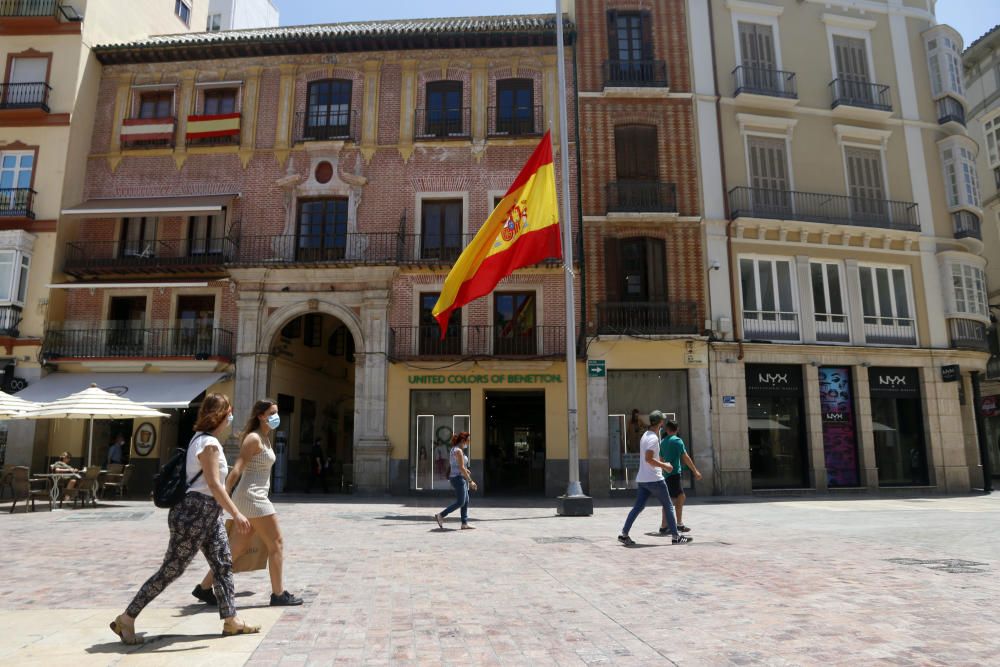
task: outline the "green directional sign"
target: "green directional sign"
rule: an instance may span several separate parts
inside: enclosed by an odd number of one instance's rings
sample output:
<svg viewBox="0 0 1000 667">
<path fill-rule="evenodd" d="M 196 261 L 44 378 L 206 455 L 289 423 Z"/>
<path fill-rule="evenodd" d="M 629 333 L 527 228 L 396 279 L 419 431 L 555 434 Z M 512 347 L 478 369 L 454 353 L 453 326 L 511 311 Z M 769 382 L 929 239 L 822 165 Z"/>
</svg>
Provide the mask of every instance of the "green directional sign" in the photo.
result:
<svg viewBox="0 0 1000 667">
<path fill-rule="evenodd" d="M 588 360 L 588 377 L 606 377 L 606 368 L 604 360 Z"/>
</svg>

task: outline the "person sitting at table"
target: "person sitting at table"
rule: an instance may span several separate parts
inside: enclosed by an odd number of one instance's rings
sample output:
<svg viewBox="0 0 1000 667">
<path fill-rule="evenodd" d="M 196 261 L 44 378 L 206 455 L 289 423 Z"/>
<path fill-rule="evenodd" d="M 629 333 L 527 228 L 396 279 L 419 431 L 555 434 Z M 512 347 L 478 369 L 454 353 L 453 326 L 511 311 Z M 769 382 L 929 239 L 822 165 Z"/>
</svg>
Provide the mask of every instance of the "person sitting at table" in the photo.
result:
<svg viewBox="0 0 1000 667">
<path fill-rule="evenodd" d="M 70 456 L 67 452 L 63 452 L 57 461 L 53 462 L 50 466 L 50 471 L 54 473 L 70 475 L 74 475 L 66 484 L 67 488 L 76 488 L 78 477 L 74 476 L 80 471 L 70 465 Z"/>
</svg>

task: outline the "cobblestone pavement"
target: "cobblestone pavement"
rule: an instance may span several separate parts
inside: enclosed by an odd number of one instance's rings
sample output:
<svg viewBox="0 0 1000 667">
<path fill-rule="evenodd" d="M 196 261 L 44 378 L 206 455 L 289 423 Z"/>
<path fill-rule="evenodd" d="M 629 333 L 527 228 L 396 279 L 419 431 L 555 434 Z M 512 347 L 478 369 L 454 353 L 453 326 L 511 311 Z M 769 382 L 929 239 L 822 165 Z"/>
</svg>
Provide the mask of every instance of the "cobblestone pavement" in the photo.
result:
<svg viewBox="0 0 1000 667">
<path fill-rule="evenodd" d="M 237 575 L 238 604 L 245 618 L 265 625 L 260 636 L 221 639 L 216 612 L 195 603 L 189 592 L 204 571 L 202 558 L 143 613 L 137 627 L 148 639 L 143 647 L 122 646 L 106 625 L 159 563 L 167 541 L 166 513 L 147 502 L 112 502 L 96 508 L 8 515 L 0 504 L 0 582 L 0 660 L 3 664 L 276 665 L 580 665 L 585 664 L 676 665 L 986 665 L 1000 661 L 1000 539 L 1000 495 L 952 498 L 797 500 L 706 499 L 689 505 L 684 516 L 696 540 L 690 546 L 674 546 L 656 534 L 658 509 L 648 508 L 631 531 L 639 546 L 625 549 L 614 540 L 627 512 L 626 501 L 602 501 L 591 518 L 557 517 L 551 500 L 496 502 L 473 498 L 473 531 L 460 531 L 454 518 L 440 531 L 430 517 L 446 499 L 365 501 L 334 496 L 283 498 L 278 508 L 287 544 L 287 588 L 306 597 L 305 606 L 281 610 L 267 607 L 269 588 L 265 571 Z"/>
</svg>

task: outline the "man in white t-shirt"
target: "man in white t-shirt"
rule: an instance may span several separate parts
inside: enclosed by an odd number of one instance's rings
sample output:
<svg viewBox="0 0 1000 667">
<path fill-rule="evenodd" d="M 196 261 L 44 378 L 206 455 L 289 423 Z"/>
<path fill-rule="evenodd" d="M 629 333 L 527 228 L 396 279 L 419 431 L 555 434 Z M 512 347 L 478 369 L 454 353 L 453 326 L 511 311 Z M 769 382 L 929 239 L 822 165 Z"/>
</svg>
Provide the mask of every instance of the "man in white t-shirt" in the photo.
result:
<svg viewBox="0 0 1000 667">
<path fill-rule="evenodd" d="M 660 436 L 658 432 L 665 415 L 657 409 L 649 414 L 649 427 L 640 440 L 640 467 L 636 477 L 637 487 L 637 495 L 635 503 L 627 518 L 618 540 L 628 547 L 636 544 L 629 536 L 629 531 L 634 521 L 645 507 L 650 495 L 656 496 L 662 505 L 667 516 L 669 532 L 672 536 L 672 544 L 689 544 L 693 539 L 679 534 L 672 505 L 663 473 L 672 471 L 674 466 L 659 459 Z"/>
</svg>

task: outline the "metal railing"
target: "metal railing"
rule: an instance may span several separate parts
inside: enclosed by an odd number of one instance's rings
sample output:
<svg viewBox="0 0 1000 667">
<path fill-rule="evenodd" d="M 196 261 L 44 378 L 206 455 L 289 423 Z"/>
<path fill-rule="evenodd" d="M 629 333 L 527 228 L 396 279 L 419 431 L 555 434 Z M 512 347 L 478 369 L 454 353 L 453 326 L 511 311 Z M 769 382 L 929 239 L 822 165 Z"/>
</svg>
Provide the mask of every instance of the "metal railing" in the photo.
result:
<svg viewBox="0 0 1000 667">
<path fill-rule="evenodd" d="M 211 137 L 190 137 L 186 138 L 186 145 L 191 146 L 224 146 L 239 145 L 241 140 L 240 133 L 233 135 L 227 135 Z"/>
<path fill-rule="evenodd" d="M 75 329 L 52 328 L 47 331 L 44 337 L 41 351 L 46 359 L 87 358 L 146 358 L 191 357 L 206 359 L 216 357 L 231 358 L 233 349 L 233 334 L 229 331 L 219 328 L 182 327 L 168 328 L 142 328 L 123 322 L 119 325 L 106 328 Z"/>
<path fill-rule="evenodd" d="M 782 311 L 753 311 L 743 310 L 743 339 L 755 339 L 777 341 L 798 341 L 800 337 L 798 314 L 794 312 Z"/>
<path fill-rule="evenodd" d="M 968 349 L 980 351 L 989 351 L 990 347 L 988 338 L 989 328 L 986 324 L 977 321 L 952 317 L 949 321 L 949 327 L 952 347 L 958 349 Z"/>
<path fill-rule="evenodd" d="M 14 109 L 39 108 L 46 112 L 50 111 L 48 104 L 48 97 L 52 88 L 46 82 L 32 82 L 30 83 L 0 83 L 0 109 Z"/>
<path fill-rule="evenodd" d="M 510 323 L 504 325 L 449 325 L 447 337 L 441 341 L 439 328 L 436 324 L 398 327 L 393 327 L 390 332 L 390 354 L 397 359 L 428 357 L 547 357 L 565 354 L 566 333 L 564 325 L 540 325 L 518 328 L 516 324 Z"/>
<path fill-rule="evenodd" d="M 953 222 L 955 239 L 972 238 L 982 241 L 981 221 L 979 217 L 970 211 L 961 210 L 952 213 L 951 215 Z"/>
<path fill-rule="evenodd" d="M 843 78 L 832 80 L 828 85 L 831 91 L 832 100 L 831 109 L 841 105 L 866 108 L 883 111 L 892 111 L 892 105 L 889 85 L 880 84 Z"/>
<path fill-rule="evenodd" d="M 916 203 L 877 199 L 871 199 L 829 194 L 755 188 L 741 186 L 730 189 L 729 196 L 732 218 L 751 217 L 774 219 L 784 219 L 891 229 L 903 231 L 920 231 Z"/>
<path fill-rule="evenodd" d="M 653 181 L 624 180 L 609 183 L 606 187 L 606 212 L 677 212 L 676 184 Z"/>
<path fill-rule="evenodd" d="M 6 305 L 0 307 L 0 335 L 5 336 L 16 337 L 20 336 L 19 325 L 22 320 L 22 307 L 18 305 Z"/>
<path fill-rule="evenodd" d="M 545 124 L 542 105 L 534 106 L 516 106 L 488 107 L 487 135 L 491 137 L 512 137 L 541 135 Z"/>
<path fill-rule="evenodd" d="M 668 80 L 666 62 L 662 60 L 608 60 L 603 62 L 604 87 L 668 87 Z"/>
<path fill-rule="evenodd" d="M 797 87 L 796 74 L 792 72 L 760 67 L 744 66 L 738 66 L 732 72 L 734 87 L 734 96 L 743 93 L 755 94 L 795 99 L 797 98 Z"/>
<path fill-rule="evenodd" d="M 954 98 L 947 96 L 938 100 L 936 104 L 937 108 L 938 124 L 944 124 L 950 122 L 956 122 L 963 126 L 966 126 L 966 113 L 964 105 Z"/>
<path fill-rule="evenodd" d="M 599 334 L 617 335 L 686 334 L 699 334 L 698 309 L 696 302 L 599 302 L 597 306 L 597 325 Z"/>
<path fill-rule="evenodd" d="M 304 264 L 313 265 L 340 264 L 395 264 L 398 260 L 399 234 L 392 232 L 348 233 L 310 236 L 306 235 L 276 235 L 244 236 L 236 240 L 236 253 L 232 263 L 242 265 Z"/>
<path fill-rule="evenodd" d="M 0 189 L 0 217 L 21 217 L 34 218 L 33 205 L 33 197 L 37 192 L 29 188 L 14 188 L 12 189 Z"/>
<path fill-rule="evenodd" d="M 55 17 L 59 6 L 58 0 L 0 0 L 0 17 Z"/>
<path fill-rule="evenodd" d="M 814 313 L 814 319 L 816 336 L 816 340 L 822 342 L 849 342 L 850 338 L 849 324 L 847 316 L 843 314 L 821 313 Z"/>
<path fill-rule="evenodd" d="M 225 263 L 232 262 L 236 255 L 236 245 L 231 238 L 178 238 L 135 241 L 76 241 L 67 243 L 64 271 L 72 275 L 99 273 L 144 273 L 158 271 L 177 273 L 190 272 L 221 272 Z"/>
<path fill-rule="evenodd" d="M 303 111 L 295 113 L 295 139 L 296 143 L 311 141 L 358 141 L 358 134 L 360 127 L 358 110 L 347 109 L 340 111 Z"/>
<path fill-rule="evenodd" d="M 471 137 L 471 110 L 468 106 L 459 108 L 434 108 L 430 109 L 420 108 L 416 109 L 414 113 L 415 120 L 414 135 L 416 139 L 466 139 Z"/>
<path fill-rule="evenodd" d="M 120 144 L 122 148 L 153 148 L 174 147 L 176 138 L 176 118 L 172 117 L 165 117 L 161 118 L 133 118 L 125 119 L 123 126 L 139 126 L 143 125 L 134 121 L 150 121 L 150 124 L 170 125 L 169 137 L 155 138 L 154 139 L 133 137 L 127 134 L 120 134 Z M 167 134 L 165 133 L 155 133 L 158 134 Z"/>
<path fill-rule="evenodd" d="M 865 340 L 868 344 L 914 346 L 917 342 L 917 332 L 915 320 L 911 318 L 905 318 L 874 316 L 864 316 L 863 320 L 864 324 Z"/>
</svg>

